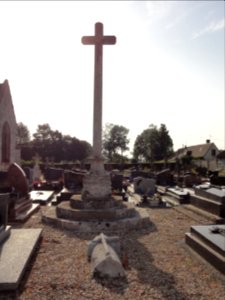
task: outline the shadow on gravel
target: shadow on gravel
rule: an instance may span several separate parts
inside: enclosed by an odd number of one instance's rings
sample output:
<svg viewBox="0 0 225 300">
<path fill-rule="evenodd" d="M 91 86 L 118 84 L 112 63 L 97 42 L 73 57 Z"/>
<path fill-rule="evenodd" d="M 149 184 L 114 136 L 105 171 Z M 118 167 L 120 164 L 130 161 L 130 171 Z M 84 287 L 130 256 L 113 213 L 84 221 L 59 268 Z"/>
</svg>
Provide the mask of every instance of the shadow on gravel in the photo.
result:
<svg viewBox="0 0 225 300">
<path fill-rule="evenodd" d="M 176 282 L 173 275 L 169 273 L 165 272 L 154 265 L 154 259 L 150 251 L 141 243 L 137 240 L 140 238 L 140 234 L 136 233 L 132 238 L 134 239 L 126 238 L 126 246 L 129 251 L 129 264 L 130 268 L 133 268 L 137 270 L 140 283 L 146 286 L 146 289 L 150 289 L 157 290 L 157 292 L 161 294 L 162 299 L 174 299 L 185 300 L 189 297 L 184 293 L 181 292 L 176 289 Z M 150 235 L 148 239 L 151 239 Z"/>
<path fill-rule="evenodd" d="M 118 235 L 121 241 L 121 245 L 127 255 L 128 260 L 125 269 L 126 277 L 125 279 L 111 280 L 104 278 L 103 279 L 95 278 L 95 282 L 108 289 L 110 293 L 114 294 L 116 299 L 116 295 L 125 295 L 127 290 L 133 288 L 132 283 L 133 279 L 140 285 L 143 290 L 143 298 L 148 294 L 148 290 L 152 289 L 154 293 L 160 294 L 162 299 L 188 299 L 187 295 L 177 290 L 174 276 L 158 268 L 154 264 L 154 259 L 152 253 L 138 240 L 142 237 L 148 236 L 149 242 L 151 239 L 151 234 L 157 231 L 157 227 L 153 222 L 147 227 L 142 229 L 132 230 L 126 233 L 121 234 L 115 232 L 110 234 L 105 232 L 105 234 L 110 236 L 114 235 Z M 26 285 L 30 272 L 35 263 L 36 257 L 38 254 L 38 248 L 34 256 L 33 256 L 19 288 L 17 292 L 0 294 L 0 300 L 5 299 L 20 299 L 20 296 Z M 69 238 L 74 238 L 74 237 L 87 242 L 95 238 L 98 233 L 76 233 L 60 229 L 54 229 L 60 231 Z M 61 243 L 60 239 L 54 239 L 50 241 L 56 243 Z M 137 293 L 137 299 L 142 296 Z M 137 270 L 137 277 L 133 271 Z M 48 225 L 44 225 L 44 229 L 49 226 Z M 89 282 L 90 278 L 86 280 Z M 135 276 L 135 279 L 131 278 Z"/>
</svg>

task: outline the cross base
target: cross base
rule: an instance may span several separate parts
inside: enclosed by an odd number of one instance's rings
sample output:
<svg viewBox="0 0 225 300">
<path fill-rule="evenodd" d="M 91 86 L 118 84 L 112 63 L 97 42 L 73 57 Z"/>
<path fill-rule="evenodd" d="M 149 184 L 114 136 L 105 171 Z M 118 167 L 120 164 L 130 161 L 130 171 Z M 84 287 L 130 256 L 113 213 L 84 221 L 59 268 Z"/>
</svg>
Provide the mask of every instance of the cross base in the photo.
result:
<svg viewBox="0 0 225 300">
<path fill-rule="evenodd" d="M 90 173 L 85 176 L 83 180 L 82 199 L 84 202 L 86 208 L 101 209 L 109 208 L 114 206 L 114 202 L 112 198 L 112 194 L 111 179 L 110 174 L 107 173 L 104 168 L 104 159 L 102 156 L 98 156 L 91 159 L 91 164 Z"/>
<path fill-rule="evenodd" d="M 89 159 L 91 165 L 90 170 L 90 174 L 92 174 L 98 176 L 102 176 L 106 174 L 105 167 L 104 169 L 104 164 L 105 158 L 102 156 L 94 156 L 90 158 Z"/>
</svg>

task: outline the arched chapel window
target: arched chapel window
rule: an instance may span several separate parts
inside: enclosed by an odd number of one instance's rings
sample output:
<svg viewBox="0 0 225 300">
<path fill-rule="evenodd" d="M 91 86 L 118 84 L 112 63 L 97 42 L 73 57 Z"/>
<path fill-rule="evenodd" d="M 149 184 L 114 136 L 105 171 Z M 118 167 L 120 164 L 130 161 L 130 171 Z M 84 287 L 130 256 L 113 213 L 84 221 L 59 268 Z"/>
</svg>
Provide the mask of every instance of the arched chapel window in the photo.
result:
<svg viewBox="0 0 225 300">
<path fill-rule="evenodd" d="M 5 122 L 3 126 L 2 133 L 2 162 L 8 163 L 9 161 L 10 163 L 10 144 L 11 140 L 10 135 L 10 128 L 8 122 Z"/>
</svg>

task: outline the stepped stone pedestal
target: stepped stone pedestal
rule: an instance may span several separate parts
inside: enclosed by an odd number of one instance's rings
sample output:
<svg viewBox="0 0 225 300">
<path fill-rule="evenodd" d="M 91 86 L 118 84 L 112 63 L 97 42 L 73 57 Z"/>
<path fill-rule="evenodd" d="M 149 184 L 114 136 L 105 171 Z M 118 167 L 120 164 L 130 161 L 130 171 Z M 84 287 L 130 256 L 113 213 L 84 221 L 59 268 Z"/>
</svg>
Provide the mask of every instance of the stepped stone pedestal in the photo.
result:
<svg viewBox="0 0 225 300">
<path fill-rule="evenodd" d="M 86 203 L 82 200 L 81 195 L 74 195 L 69 202 L 63 202 L 55 207 L 48 207 L 48 209 L 42 217 L 42 221 L 46 224 L 54 226 L 58 228 L 79 232 L 87 232 L 98 233 L 102 232 L 106 233 L 111 232 L 125 232 L 134 229 L 138 229 L 151 226 L 151 223 L 148 214 L 145 209 L 135 207 L 129 203 L 123 203 L 120 197 L 112 197 L 110 200 L 111 203 L 115 203 L 113 207 L 105 208 L 95 208 L 86 207 Z"/>
</svg>

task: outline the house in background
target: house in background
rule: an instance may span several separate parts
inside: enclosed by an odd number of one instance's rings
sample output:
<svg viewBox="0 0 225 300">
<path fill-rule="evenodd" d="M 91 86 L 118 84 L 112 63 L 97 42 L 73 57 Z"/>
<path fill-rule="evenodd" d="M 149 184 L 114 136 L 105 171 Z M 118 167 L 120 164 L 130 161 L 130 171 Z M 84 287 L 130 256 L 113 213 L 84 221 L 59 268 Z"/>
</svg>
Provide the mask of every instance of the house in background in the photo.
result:
<svg viewBox="0 0 225 300">
<path fill-rule="evenodd" d="M 192 163 L 193 161 L 196 166 L 204 167 L 211 171 L 213 171 L 218 170 L 219 166 L 218 163 L 218 159 L 217 157 L 220 152 L 216 145 L 209 140 L 206 140 L 206 143 L 192 146 L 187 146 L 183 148 L 178 149 L 174 154 L 172 159 L 181 161 L 184 157 L 191 157 L 192 159 Z"/>
<path fill-rule="evenodd" d="M 221 151 L 220 152 L 217 156 L 218 162 L 218 166 L 219 168 L 224 170 L 225 172 L 225 150 Z"/>
<path fill-rule="evenodd" d="M 20 152 L 17 148 L 17 126 L 15 114 L 9 84 L 6 79 L 0 86 L 0 171 L 7 171 L 10 164 L 15 162 L 19 164 L 20 162 Z"/>
</svg>

